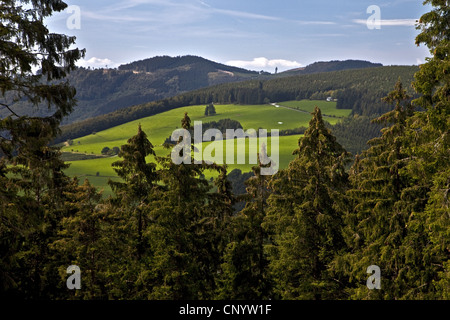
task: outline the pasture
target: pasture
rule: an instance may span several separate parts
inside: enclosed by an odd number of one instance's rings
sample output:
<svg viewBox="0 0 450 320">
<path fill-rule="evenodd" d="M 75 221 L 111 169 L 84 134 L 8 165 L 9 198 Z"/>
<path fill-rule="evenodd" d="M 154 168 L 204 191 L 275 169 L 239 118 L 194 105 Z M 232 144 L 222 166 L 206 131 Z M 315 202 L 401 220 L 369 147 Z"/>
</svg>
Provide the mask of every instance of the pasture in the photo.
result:
<svg viewBox="0 0 450 320">
<path fill-rule="evenodd" d="M 100 155 L 103 147 L 119 147 L 127 143 L 128 139 L 136 134 L 138 125 L 141 124 L 142 129 L 147 135 L 152 144 L 157 155 L 162 156 L 170 154 L 170 150 L 166 149 L 162 146 L 165 140 L 176 129 L 181 127 L 181 120 L 187 111 L 193 125 L 195 121 L 209 122 L 227 118 L 239 121 L 245 130 L 262 128 L 269 131 L 273 129 L 294 129 L 302 126 L 307 127 L 312 115 L 308 113 L 286 108 L 277 108 L 272 105 L 215 105 L 216 115 L 210 116 L 204 116 L 205 105 L 189 106 L 175 109 L 159 114 L 134 121 L 83 137 L 73 138 L 73 144 L 62 148 L 62 152 L 91 155 Z M 84 160 L 66 161 L 71 164 L 65 173 L 71 176 L 78 176 L 81 182 L 87 177 L 96 186 L 104 190 L 104 194 L 109 195 L 111 191 L 107 183 L 109 179 L 118 179 L 111 165 L 114 161 L 121 160 L 116 156 Z M 296 149 L 301 135 L 279 136 L 279 167 L 284 169 L 293 158 L 292 152 Z M 338 115 L 344 114 L 342 110 L 332 109 L 333 102 L 315 101 L 304 102 L 298 101 L 278 103 L 293 108 L 297 106 L 303 108 L 308 112 L 313 110 L 315 104 L 320 106 L 324 102 L 328 108 L 327 112 L 335 117 L 323 117 L 332 124 L 339 121 Z M 227 163 L 230 172 L 233 168 L 239 168 L 244 172 L 251 171 L 252 164 L 248 163 L 249 153 L 258 151 L 249 149 L 248 143 L 245 144 L 246 164 Z M 271 150 L 271 140 L 269 136 L 267 145 L 269 157 Z M 202 147 L 204 151 L 212 142 L 203 142 Z M 205 173 L 207 179 L 215 176 L 215 172 Z M 224 160 L 226 152 L 225 141 L 224 143 Z M 153 161 L 150 157 L 147 161 Z"/>
</svg>

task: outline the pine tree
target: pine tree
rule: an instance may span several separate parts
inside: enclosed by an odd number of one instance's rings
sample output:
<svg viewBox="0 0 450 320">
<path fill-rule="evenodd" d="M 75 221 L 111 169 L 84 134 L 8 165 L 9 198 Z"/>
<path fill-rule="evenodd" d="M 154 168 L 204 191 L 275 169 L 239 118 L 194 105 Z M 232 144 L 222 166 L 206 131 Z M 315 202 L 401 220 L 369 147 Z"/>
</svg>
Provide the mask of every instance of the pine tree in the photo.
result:
<svg viewBox="0 0 450 320">
<path fill-rule="evenodd" d="M 137 134 L 128 140 L 126 145 L 122 146 L 118 156 L 124 159 L 114 162 L 112 165 L 116 173 L 125 182 L 119 182 L 109 181 L 110 185 L 118 198 L 113 200 L 118 202 L 122 208 L 126 207 L 130 212 L 130 223 L 136 225 L 131 229 L 136 229 L 136 253 L 138 260 L 143 255 L 144 249 L 143 233 L 148 221 L 145 211 L 146 207 L 152 202 L 153 189 L 157 186 L 158 178 L 156 171 L 156 164 L 153 162 L 147 163 L 146 158 L 151 155 L 155 156 L 152 143 L 147 139 L 147 136 L 139 124 Z"/>
<path fill-rule="evenodd" d="M 413 114 L 413 108 L 399 79 L 391 93 L 383 101 L 395 104 L 396 108 L 373 121 L 390 125 L 382 130 L 382 136 L 369 141 L 370 147 L 353 165 L 351 178 L 353 189 L 347 193 L 353 201 L 353 208 L 346 217 L 346 238 L 350 251 L 343 259 L 337 259 L 337 264 L 342 263 L 352 281 L 360 284 L 350 290 L 352 298 L 377 299 L 421 298 L 421 292 L 429 290 L 426 286 L 427 270 L 419 266 L 424 259 L 422 252 L 427 241 L 415 215 L 419 211 L 423 209 L 427 201 L 427 188 L 408 172 L 408 164 L 411 159 L 411 136 L 413 132 L 410 127 L 409 120 Z M 368 278 L 365 270 L 371 265 L 377 265 L 382 271 L 381 290 L 368 290 L 363 280 Z"/>
<path fill-rule="evenodd" d="M 268 199 L 269 206 L 265 226 L 270 231 L 273 244 L 267 245 L 267 249 L 270 253 L 270 269 L 276 283 L 275 294 L 284 299 L 333 299 L 341 296 L 342 292 L 340 283 L 333 278 L 329 265 L 337 254 L 340 254 L 344 247 L 341 231 L 343 208 L 345 201 L 344 193 L 347 187 L 347 174 L 344 167 L 349 158 L 349 154 L 337 143 L 335 138 L 325 126 L 321 114 L 320 109 L 316 107 L 308 128 L 303 137 L 299 139 L 299 148 L 293 152 L 297 156 L 289 165 L 287 169 L 282 170 L 275 175 L 271 183 L 272 193 Z"/>
<path fill-rule="evenodd" d="M 66 268 L 71 265 L 77 265 L 82 271 L 82 286 L 83 290 L 77 290 L 67 297 L 86 299 L 97 299 L 106 298 L 107 294 L 105 289 L 107 282 L 105 278 L 105 273 L 107 265 L 112 262 L 108 257 L 114 251 L 109 248 L 104 247 L 105 234 L 103 233 L 105 217 L 104 213 L 99 204 L 102 196 L 90 182 L 86 179 L 81 186 L 78 180 L 75 176 L 70 189 L 66 192 L 67 198 L 65 204 L 68 215 L 61 220 L 61 228 L 55 241 L 50 244 L 51 248 L 59 253 L 61 282 L 64 285 L 67 278 Z M 63 292 L 67 293 L 67 288 L 63 288 Z"/>
<path fill-rule="evenodd" d="M 209 236 L 211 234 L 210 230 L 213 226 L 208 206 L 209 192 L 211 187 L 202 172 L 212 166 L 205 163 L 195 164 L 191 155 L 183 155 L 191 158 L 191 163 L 174 164 L 170 155 L 163 157 L 156 157 L 160 169 L 159 172 L 164 189 L 157 191 L 150 215 L 152 221 L 147 230 L 153 256 L 149 264 L 149 281 L 154 285 L 149 297 L 153 299 L 210 299 L 214 292 L 213 284 L 215 275 L 211 271 L 211 252 L 214 252 L 214 243 Z M 186 112 L 181 122 L 183 129 L 191 130 L 191 121 Z M 191 151 L 194 146 L 191 142 Z"/>
<path fill-rule="evenodd" d="M 421 32 L 416 38 L 416 45 L 425 44 L 430 52 L 431 56 L 415 75 L 414 88 L 421 96 L 413 102 L 426 111 L 416 113 L 410 120 L 412 127 L 415 131 L 415 140 L 414 157 L 407 168 L 421 183 L 429 188 L 429 200 L 425 209 L 418 216 L 418 222 L 413 226 L 423 228 L 430 240 L 430 245 L 424 250 L 424 254 L 427 258 L 426 267 L 433 276 L 428 278 L 427 287 L 433 284 L 429 290 L 429 298 L 445 299 L 449 297 L 448 285 L 450 281 L 450 223 L 448 193 L 449 189 L 450 141 L 449 127 L 450 123 L 450 44 L 450 29 L 448 23 L 450 8 L 445 1 L 427 0 L 423 4 L 431 4 L 433 8 L 430 12 L 426 13 L 420 18 L 418 28 Z"/>
<path fill-rule="evenodd" d="M 271 282 L 268 276 L 268 261 L 264 246 L 267 240 L 267 235 L 262 226 L 266 213 L 267 199 L 269 195 L 268 184 L 270 176 L 260 174 L 262 166 L 260 160 L 258 166 L 254 166 L 252 170 L 255 175 L 246 181 L 247 193 L 244 197 L 247 201 L 245 208 L 231 218 L 229 230 L 232 236 L 226 248 L 223 253 L 224 259 L 221 270 L 223 273 L 220 277 L 220 285 L 218 297 L 222 299 L 247 299 L 254 300 L 268 299 L 271 294 Z"/>
<path fill-rule="evenodd" d="M 0 85 L 0 106 L 10 114 L 0 121 L 0 155 L 3 167 L 2 178 L 5 184 L 0 188 L 4 203 L 1 208 L 2 212 L 8 219 L 0 219 L 0 248 L 6 246 L 5 261 L 2 265 L 2 275 L 1 294 L 15 295 L 28 298 L 38 298 L 53 297 L 55 284 L 59 281 L 57 272 L 48 245 L 54 240 L 60 219 L 64 214 L 63 193 L 69 181 L 61 171 L 67 167 L 60 159 L 60 153 L 57 148 L 49 147 L 50 142 L 57 136 L 60 121 L 69 114 L 76 102 L 74 88 L 62 79 L 71 71 L 75 69 L 75 62 L 84 55 L 84 51 L 70 48 L 75 42 L 75 38 L 52 33 L 45 27 L 44 20 L 55 12 L 63 11 L 67 6 L 63 1 L 28 1 L 22 2 L 7 0 L 1 2 L 0 19 L 2 39 L 0 46 L 2 60 L 0 67 L 2 78 Z M 15 107 L 17 101 L 26 101 L 47 115 L 43 117 L 18 114 Z M 8 238 L 8 233 L 12 230 L 18 230 L 15 236 Z M 35 74 L 32 68 L 37 68 L 41 71 Z"/>
</svg>

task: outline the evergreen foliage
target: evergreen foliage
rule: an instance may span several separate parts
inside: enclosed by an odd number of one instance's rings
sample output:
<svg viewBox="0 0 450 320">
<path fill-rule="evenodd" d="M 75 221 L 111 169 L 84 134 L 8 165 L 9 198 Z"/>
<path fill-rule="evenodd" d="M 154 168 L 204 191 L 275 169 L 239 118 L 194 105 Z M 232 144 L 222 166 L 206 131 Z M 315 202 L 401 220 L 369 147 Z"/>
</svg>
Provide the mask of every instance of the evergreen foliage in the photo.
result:
<svg viewBox="0 0 450 320">
<path fill-rule="evenodd" d="M 215 115 L 216 113 L 216 111 L 214 106 L 212 103 L 208 105 L 205 108 L 205 116 Z"/>
<path fill-rule="evenodd" d="M 273 244 L 268 246 L 270 253 L 270 268 L 276 284 L 275 292 L 281 299 L 334 299 L 340 296 L 339 283 L 335 281 L 330 273 L 329 265 L 335 255 L 339 254 L 344 249 L 344 243 L 340 229 L 342 224 L 343 206 L 345 202 L 344 194 L 348 184 L 348 178 L 344 167 L 349 158 L 349 154 L 337 143 L 335 138 L 326 127 L 322 119 L 320 109 L 316 108 L 313 113 L 313 117 L 303 137 L 299 139 L 299 148 L 293 152 L 298 156 L 290 163 L 288 168 L 276 174 L 271 182 L 273 190 L 268 200 L 269 204 L 268 213 L 265 224 L 272 234 Z"/>
</svg>

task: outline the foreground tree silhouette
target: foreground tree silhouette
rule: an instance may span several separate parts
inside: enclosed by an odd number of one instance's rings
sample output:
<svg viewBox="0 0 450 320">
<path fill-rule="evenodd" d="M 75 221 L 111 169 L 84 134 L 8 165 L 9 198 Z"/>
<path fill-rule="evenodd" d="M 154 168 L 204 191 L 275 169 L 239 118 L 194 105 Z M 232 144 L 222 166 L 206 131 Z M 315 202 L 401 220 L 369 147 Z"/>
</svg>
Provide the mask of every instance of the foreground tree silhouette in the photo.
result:
<svg viewBox="0 0 450 320">
<path fill-rule="evenodd" d="M 0 294 L 6 294 L 33 297 L 51 297 L 55 294 L 51 289 L 55 284 L 58 273 L 53 264 L 48 245 L 56 234 L 58 223 L 65 210 L 63 203 L 63 191 L 69 181 L 61 171 L 67 167 L 60 159 L 59 149 L 47 146 L 58 133 L 60 121 L 70 113 L 76 102 L 75 91 L 63 78 L 75 68 L 75 62 L 84 55 L 84 51 L 70 48 L 75 42 L 75 38 L 49 32 L 42 21 L 53 13 L 63 11 L 68 6 L 62 1 L 23 1 L 5 0 L 0 5 L 0 54 L 1 58 L 0 69 L 0 107 L 9 113 L 6 117 L 0 120 L 0 155 L 3 166 L 3 180 L 0 186 L 0 197 L 5 201 L 1 208 L 3 215 L 8 218 L 0 220 L 0 244 L 2 259 L 0 266 Z M 28 102 L 45 115 L 40 117 L 16 113 L 14 103 L 20 100 Z M 11 239 L 8 230 L 19 230 Z"/>
</svg>

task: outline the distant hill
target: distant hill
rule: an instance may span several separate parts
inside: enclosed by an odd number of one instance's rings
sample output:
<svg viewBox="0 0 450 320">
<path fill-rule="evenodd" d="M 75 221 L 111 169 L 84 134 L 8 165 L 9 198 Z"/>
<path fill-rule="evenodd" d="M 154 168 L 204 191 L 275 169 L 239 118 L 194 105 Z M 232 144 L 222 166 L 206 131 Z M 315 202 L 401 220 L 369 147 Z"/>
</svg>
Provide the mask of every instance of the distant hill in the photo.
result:
<svg viewBox="0 0 450 320">
<path fill-rule="evenodd" d="M 158 56 L 151 58 L 137 61 L 122 65 L 118 67 L 119 70 L 123 70 L 143 72 L 163 72 L 166 70 L 177 70 L 185 71 L 195 69 L 200 69 L 209 72 L 216 72 L 221 71 L 229 75 L 232 73 L 236 75 L 256 75 L 259 73 L 255 71 L 250 71 L 245 69 L 226 65 L 209 60 L 197 56 L 188 55 L 184 56 L 179 56 L 175 57 L 165 56 Z"/>
<path fill-rule="evenodd" d="M 189 55 L 175 57 L 159 56 L 122 65 L 115 69 L 99 68 L 101 69 L 79 68 L 68 75 L 68 81 L 76 88 L 78 104 L 69 117 L 64 120 L 63 124 L 68 124 L 99 116 L 130 107 L 177 96 L 191 91 L 222 84 L 254 80 L 260 81 L 297 75 L 327 72 L 337 70 L 374 67 L 380 65 L 364 61 L 353 60 L 341 61 L 319 62 L 312 64 L 301 70 L 293 70 L 276 74 L 262 73 L 225 65 L 196 56 Z M 17 114 L 26 115 L 44 116 L 49 110 L 44 106 L 37 111 L 25 102 L 19 102 L 13 107 Z M 0 118 L 8 115 L 7 110 L 0 109 Z"/>
<path fill-rule="evenodd" d="M 102 69 L 96 70 L 80 69 L 70 75 L 70 80 L 77 89 L 78 106 L 65 123 L 73 122 L 108 113 L 130 106 L 162 99 L 170 97 L 193 90 L 223 83 L 241 81 L 258 77 L 259 73 L 217 63 L 197 56 L 183 56 L 177 57 L 159 56 L 122 65 L 115 69 Z"/>
<path fill-rule="evenodd" d="M 66 124 L 86 119 L 108 113 L 131 106 L 171 97 L 189 91 L 223 83 L 240 81 L 262 77 L 257 72 L 229 66 L 211 61 L 200 57 L 192 56 L 172 57 L 160 56 L 122 65 L 115 69 L 100 68 L 102 69 L 79 68 L 71 73 L 68 77 L 68 81 L 76 88 L 78 104 L 74 111 L 64 122 Z M 14 108 L 18 114 L 31 114 L 41 116 L 46 115 L 47 107 L 40 108 L 39 113 L 24 102 L 19 102 Z M 0 110 L 0 118 L 6 115 L 6 110 Z"/>
<path fill-rule="evenodd" d="M 380 63 L 373 63 L 368 61 L 358 60 L 347 60 L 343 61 L 333 60 L 335 61 L 323 62 L 324 61 L 314 63 L 302 68 L 291 69 L 279 74 L 288 75 L 293 75 L 312 74 L 317 73 L 337 71 L 353 69 L 358 69 L 375 67 L 379 67 L 384 66 Z"/>
</svg>

